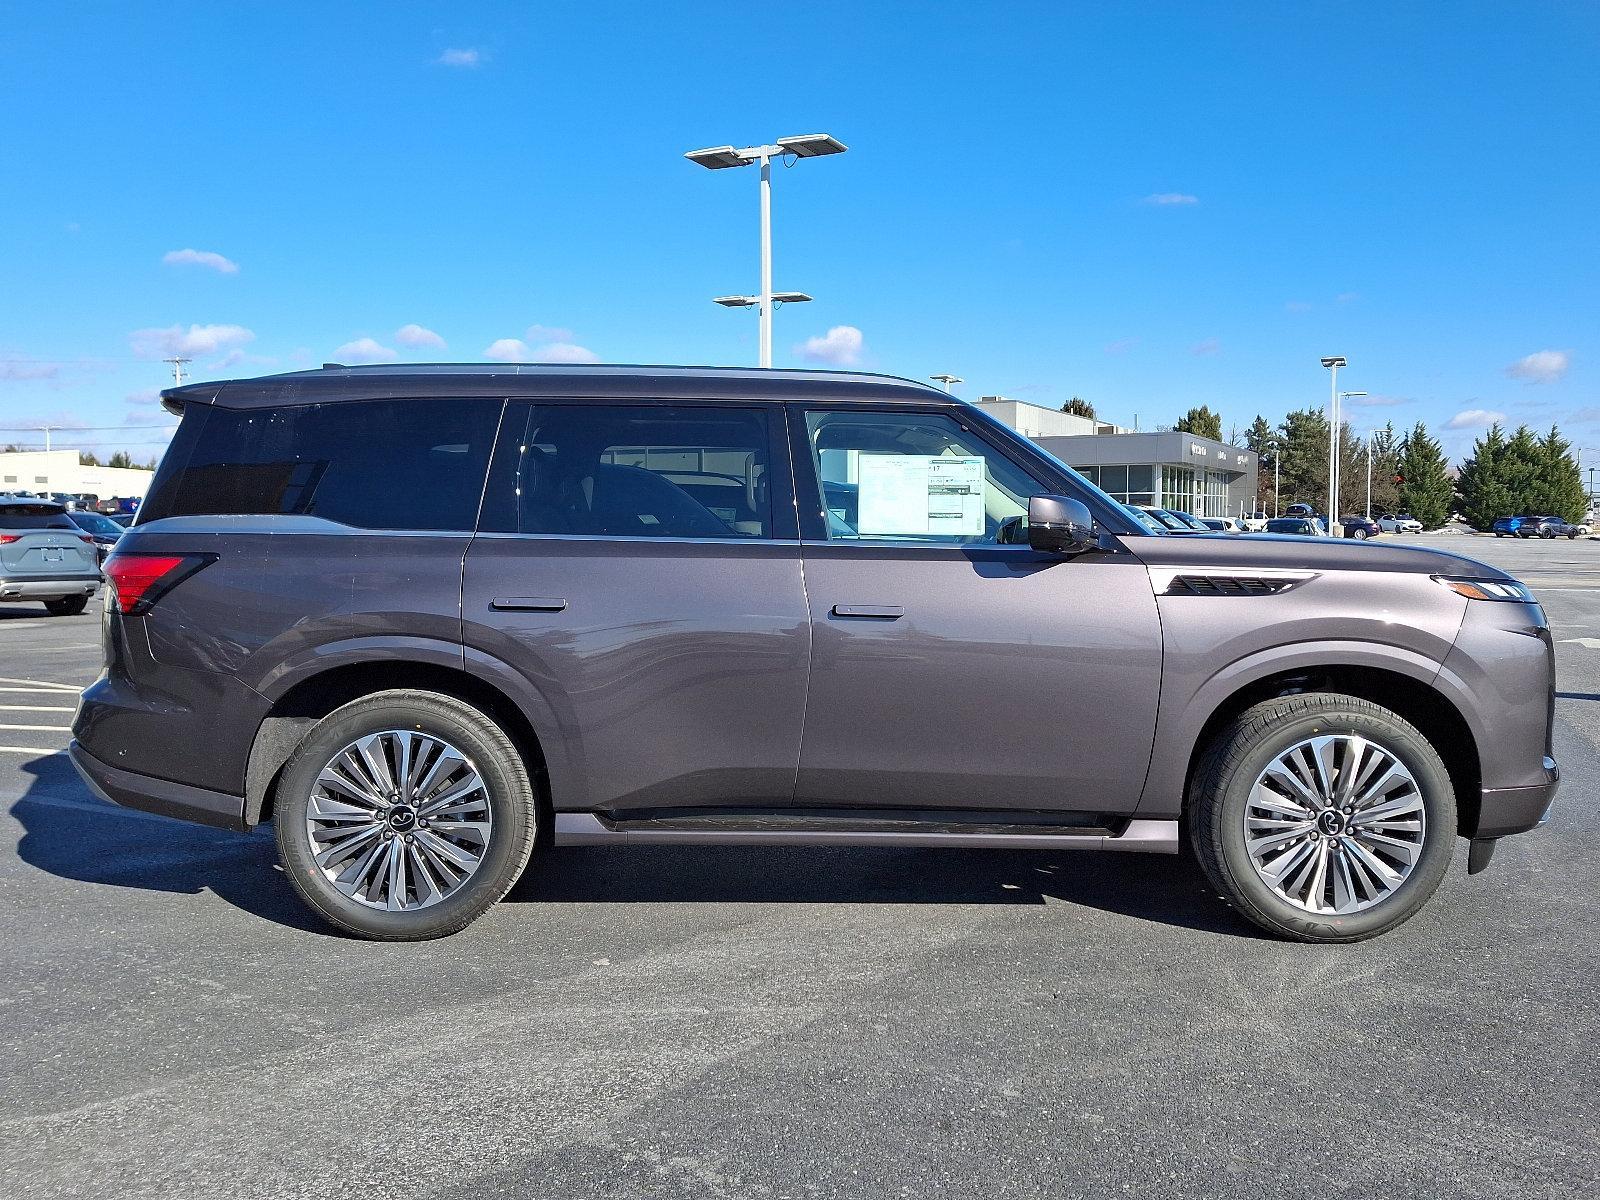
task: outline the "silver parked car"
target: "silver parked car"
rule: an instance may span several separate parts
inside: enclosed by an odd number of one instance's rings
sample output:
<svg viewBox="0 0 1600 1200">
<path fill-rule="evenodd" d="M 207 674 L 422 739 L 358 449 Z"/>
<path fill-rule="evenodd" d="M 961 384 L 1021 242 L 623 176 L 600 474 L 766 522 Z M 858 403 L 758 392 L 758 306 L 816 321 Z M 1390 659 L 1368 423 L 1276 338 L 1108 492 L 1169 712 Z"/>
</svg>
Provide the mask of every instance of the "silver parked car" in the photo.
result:
<svg viewBox="0 0 1600 1200">
<path fill-rule="evenodd" d="M 45 499 L 0 495 L 0 601 L 42 601 L 51 615 L 66 616 L 82 613 L 100 585 L 101 578 L 92 536 L 79 529 L 61 504 Z"/>
</svg>

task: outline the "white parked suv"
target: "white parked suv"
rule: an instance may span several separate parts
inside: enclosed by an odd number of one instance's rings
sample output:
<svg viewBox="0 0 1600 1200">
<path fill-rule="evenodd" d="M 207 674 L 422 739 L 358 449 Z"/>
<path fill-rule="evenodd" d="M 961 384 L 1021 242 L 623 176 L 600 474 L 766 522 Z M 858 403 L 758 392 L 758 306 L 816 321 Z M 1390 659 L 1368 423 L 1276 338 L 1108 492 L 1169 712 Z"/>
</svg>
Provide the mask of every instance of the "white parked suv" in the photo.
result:
<svg viewBox="0 0 1600 1200">
<path fill-rule="evenodd" d="M 1419 533 L 1423 531 L 1423 525 L 1409 514 L 1384 514 L 1377 519 L 1378 526 L 1386 533 Z"/>
</svg>

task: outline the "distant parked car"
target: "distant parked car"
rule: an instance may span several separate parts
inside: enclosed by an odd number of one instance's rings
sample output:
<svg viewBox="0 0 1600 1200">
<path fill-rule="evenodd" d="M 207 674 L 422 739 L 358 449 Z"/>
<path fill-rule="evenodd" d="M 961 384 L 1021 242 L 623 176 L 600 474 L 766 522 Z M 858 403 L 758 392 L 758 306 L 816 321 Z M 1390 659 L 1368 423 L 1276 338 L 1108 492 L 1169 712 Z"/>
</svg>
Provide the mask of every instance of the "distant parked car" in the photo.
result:
<svg viewBox="0 0 1600 1200">
<path fill-rule="evenodd" d="M 1243 532 L 1249 533 L 1262 532 L 1269 517 L 1265 512 L 1258 511 L 1242 517 L 1239 520 Z"/>
<path fill-rule="evenodd" d="M 67 515 L 71 522 L 91 537 L 97 552 L 99 562 L 103 565 L 106 558 L 116 546 L 125 530 L 124 526 L 101 514 L 87 511 L 69 510 Z"/>
<path fill-rule="evenodd" d="M 1203 525 L 1196 529 L 1187 522 L 1197 520 L 1191 517 L 1186 521 L 1173 511 L 1152 506 L 1134 506 L 1137 510 L 1145 514 L 1160 524 L 1165 531 L 1170 533 L 1189 534 L 1200 532 L 1210 532 Z"/>
<path fill-rule="evenodd" d="M 108 519 L 122 528 L 125 529 L 131 525 L 135 519 L 137 514 L 131 513 L 112 515 Z"/>
<path fill-rule="evenodd" d="M 1294 503 L 1287 506 L 1283 515 L 1287 517 L 1313 517 L 1317 515 L 1312 505 L 1305 503 Z"/>
<path fill-rule="evenodd" d="M 1496 537 L 1508 536 L 1521 537 L 1531 536 L 1533 527 L 1543 517 L 1532 515 L 1520 515 L 1498 518 L 1493 522 L 1492 531 Z"/>
<path fill-rule="evenodd" d="M 1548 539 L 1564 536 L 1571 540 L 1581 536 L 1584 531 L 1582 527 L 1569 523 L 1561 518 L 1552 516 L 1539 519 L 1533 525 L 1531 531 L 1520 536 L 1535 536 Z M 1528 529 L 1528 525 L 1524 522 L 1523 529 Z"/>
<path fill-rule="evenodd" d="M 1383 514 L 1377 519 L 1377 523 L 1382 531 L 1388 533 L 1419 533 L 1423 531 L 1423 524 L 1407 513 L 1399 514 Z"/>
<path fill-rule="evenodd" d="M 1308 516 L 1270 518 L 1266 523 L 1265 532 L 1273 534 L 1288 534 L 1313 537 L 1324 536 L 1319 520 Z"/>
<path fill-rule="evenodd" d="M 1192 532 L 1209 532 L 1210 528 L 1203 520 L 1189 513 L 1179 510 L 1167 510 Z"/>
<path fill-rule="evenodd" d="M 0 601 L 42 601 L 53 616 L 70 616 L 82 613 L 101 583 L 97 556 L 91 545 L 91 536 L 78 529 L 61 505 L 37 497 L 0 496 Z"/>
<path fill-rule="evenodd" d="M 1379 536 L 1382 530 L 1379 524 L 1364 516 L 1357 514 L 1353 514 L 1340 517 L 1340 522 L 1345 537 L 1357 540 L 1363 540 Z"/>
<path fill-rule="evenodd" d="M 1233 518 L 1223 517 L 1225 518 L 1202 518 L 1202 523 L 1209 529 L 1213 531 L 1237 534 L 1245 531 L 1242 524 Z"/>
<path fill-rule="evenodd" d="M 1169 528 L 1149 512 L 1139 506 L 1129 505 L 1123 505 L 1127 512 L 1145 529 L 1152 533 L 1159 534 L 1166 534 L 1172 532 Z"/>
</svg>

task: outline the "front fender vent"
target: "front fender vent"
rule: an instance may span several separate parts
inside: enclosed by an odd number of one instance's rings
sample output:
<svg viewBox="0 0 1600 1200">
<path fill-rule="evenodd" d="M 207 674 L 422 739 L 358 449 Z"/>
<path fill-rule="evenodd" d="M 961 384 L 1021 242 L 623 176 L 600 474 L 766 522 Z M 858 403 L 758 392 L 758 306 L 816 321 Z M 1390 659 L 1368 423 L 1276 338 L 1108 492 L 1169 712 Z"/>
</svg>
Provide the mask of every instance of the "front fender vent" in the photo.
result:
<svg viewBox="0 0 1600 1200">
<path fill-rule="evenodd" d="M 1289 589 L 1299 582 L 1296 578 L 1247 575 L 1197 574 L 1177 574 L 1172 577 L 1163 594 L 1173 596 L 1261 596 L 1275 594 Z"/>
</svg>

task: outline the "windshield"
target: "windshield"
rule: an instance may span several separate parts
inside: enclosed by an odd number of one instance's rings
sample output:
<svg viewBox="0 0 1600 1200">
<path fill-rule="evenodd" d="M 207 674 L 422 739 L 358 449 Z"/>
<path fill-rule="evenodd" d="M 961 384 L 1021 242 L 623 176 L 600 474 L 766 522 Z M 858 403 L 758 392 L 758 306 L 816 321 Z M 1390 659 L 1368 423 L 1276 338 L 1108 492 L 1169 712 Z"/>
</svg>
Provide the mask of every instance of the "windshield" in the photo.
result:
<svg viewBox="0 0 1600 1200">
<path fill-rule="evenodd" d="M 1141 509 L 1133 506 L 1122 506 L 1139 525 L 1145 531 L 1158 534 L 1165 534 L 1169 531 L 1155 517 Z"/>
<path fill-rule="evenodd" d="M 124 527 L 104 516 L 96 513 L 75 511 L 68 514 L 70 519 L 81 528 L 92 534 L 104 537 L 117 538 L 124 531 Z"/>
</svg>

